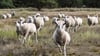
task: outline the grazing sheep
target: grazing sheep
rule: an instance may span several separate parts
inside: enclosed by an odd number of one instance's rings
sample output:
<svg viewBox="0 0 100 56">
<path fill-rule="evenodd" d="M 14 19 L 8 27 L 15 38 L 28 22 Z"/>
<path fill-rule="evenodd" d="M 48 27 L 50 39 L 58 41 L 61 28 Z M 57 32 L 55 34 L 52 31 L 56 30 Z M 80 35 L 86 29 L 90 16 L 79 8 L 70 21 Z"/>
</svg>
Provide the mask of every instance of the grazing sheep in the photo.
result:
<svg viewBox="0 0 100 56">
<path fill-rule="evenodd" d="M 74 16 L 75 22 L 76 22 L 75 27 L 75 31 L 77 31 L 77 30 L 82 24 L 82 18 Z"/>
<path fill-rule="evenodd" d="M 58 18 L 61 18 L 65 17 L 65 14 L 61 13 L 58 13 Z"/>
<path fill-rule="evenodd" d="M 1 17 L 3 19 L 7 19 L 7 15 L 6 14 L 2 14 Z"/>
<path fill-rule="evenodd" d="M 27 38 L 30 38 L 34 33 L 36 37 L 36 42 L 38 42 L 37 37 L 37 32 L 36 27 L 34 23 L 23 23 L 23 21 L 17 21 L 16 24 L 16 28 L 17 26 L 16 31 L 18 35 L 19 35 L 19 34 L 23 36 L 24 37 L 22 41 L 22 44 L 24 44 Z"/>
<path fill-rule="evenodd" d="M 26 20 L 26 23 L 34 23 L 34 20 L 32 16 L 28 16 Z"/>
<path fill-rule="evenodd" d="M 10 14 L 13 16 L 15 16 L 15 11 L 11 11 Z"/>
<path fill-rule="evenodd" d="M 71 28 L 73 32 L 75 28 L 75 21 L 73 17 L 71 16 L 65 16 L 65 18 L 63 20 L 65 21 L 67 30 L 69 32 L 70 32 Z"/>
<path fill-rule="evenodd" d="M 42 14 L 39 13 L 34 14 L 36 15 L 36 17 L 40 16 Z"/>
<path fill-rule="evenodd" d="M 88 22 L 89 27 L 90 26 L 98 24 L 98 16 L 90 16 L 89 14 L 87 18 Z"/>
<path fill-rule="evenodd" d="M 64 30 L 66 29 L 63 29 L 63 27 L 65 24 L 65 22 L 61 20 L 55 22 L 56 26 L 56 28 L 53 34 L 53 37 L 54 43 L 58 46 L 60 51 L 63 52 L 64 56 L 66 56 L 66 48 L 67 44 L 69 44 L 71 39 L 70 38 L 70 34 L 69 33 Z M 61 48 L 63 45 L 63 49 Z"/>
<path fill-rule="evenodd" d="M 47 16 L 43 16 L 45 22 L 49 21 L 49 17 Z"/>
<path fill-rule="evenodd" d="M 12 14 L 8 13 L 6 13 L 7 17 L 7 18 L 11 18 L 12 16 Z"/>
</svg>

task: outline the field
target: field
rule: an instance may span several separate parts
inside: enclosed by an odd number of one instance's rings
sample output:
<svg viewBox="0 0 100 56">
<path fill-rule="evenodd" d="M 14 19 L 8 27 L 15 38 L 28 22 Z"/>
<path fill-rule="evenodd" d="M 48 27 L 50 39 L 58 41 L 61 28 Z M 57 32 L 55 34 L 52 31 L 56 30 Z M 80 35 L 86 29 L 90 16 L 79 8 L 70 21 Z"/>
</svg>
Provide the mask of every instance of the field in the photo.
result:
<svg viewBox="0 0 100 56">
<path fill-rule="evenodd" d="M 100 9 L 94 9 L 88 10 L 90 9 L 86 10 L 87 9 L 83 10 L 82 9 L 78 10 L 80 9 L 72 10 L 49 10 L 45 9 L 41 11 L 37 11 L 34 9 L 26 9 L 23 8 L 19 9 L 0 9 L 0 16 L 3 13 L 8 12 L 12 10 L 15 10 L 16 12 L 16 16 L 12 17 L 14 18 L 6 19 L 0 19 L 0 56 L 62 56 L 62 55 L 59 51 L 55 44 L 53 43 L 52 36 L 54 30 L 54 26 L 56 26 L 52 24 L 52 17 L 57 15 L 60 12 L 62 12 L 67 15 L 78 16 L 82 17 L 83 19 L 83 24 L 77 32 L 71 33 L 70 32 L 71 37 L 71 41 L 70 45 L 67 46 L 67 56 L 100 56 L 100 23 L 98 25 L 89 27 L 87 24 L 87 20 L 86 22 L 87 16 L 88 14 L 93 15 L 98 14 L 100 17 Z M 43 28 L 40 32 L 38 36 L 39 43 L 37 44 L 35 41 L 34 35 L 33 38 L 33 43 L 32 40 L 27 42 L 24 47 L 19 41 L 15 31 L 16 27 L 15 29 L 15 22 L 20 16 L 24 16 L 25 17 L 29 15 L 33 15 L 37 12 L 39 12 L 43 15 L 48 15 L 50 17 L 50 21 L 49 22 L 45 22 L 45 26 Z M 99 17 L 99 22 L 100 22 L 100 18 Z"/>
</svg>

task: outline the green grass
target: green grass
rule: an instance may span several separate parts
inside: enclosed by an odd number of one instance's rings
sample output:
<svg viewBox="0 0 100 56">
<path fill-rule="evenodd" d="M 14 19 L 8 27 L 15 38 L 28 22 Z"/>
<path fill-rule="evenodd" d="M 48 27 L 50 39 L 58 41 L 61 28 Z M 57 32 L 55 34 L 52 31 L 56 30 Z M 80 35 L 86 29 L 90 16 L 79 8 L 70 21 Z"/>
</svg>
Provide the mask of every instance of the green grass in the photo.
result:
<svg viewBox="0 0 100 56">
<path fill-rule="evenodd" d="M 3 38 L 17 38 L 16 32 L 13 28 L 13 27 L 9 28 L 4 28 L 0 29 L 0 37 Z"/>
</svg>

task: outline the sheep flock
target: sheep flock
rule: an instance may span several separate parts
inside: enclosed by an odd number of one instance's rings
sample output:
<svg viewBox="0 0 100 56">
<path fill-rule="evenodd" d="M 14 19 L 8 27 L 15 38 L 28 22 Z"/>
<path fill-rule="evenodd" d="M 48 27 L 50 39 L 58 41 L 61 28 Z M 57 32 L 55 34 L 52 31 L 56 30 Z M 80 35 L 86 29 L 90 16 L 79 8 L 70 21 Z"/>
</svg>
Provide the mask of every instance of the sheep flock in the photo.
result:
<svg viewBox="0 0 100 56">
<path fill-rule="evenodd" d="M 60 49 L 58 50 L 64 55 L 62 56 L 67 56 L 67 50 L 66 52 L 67 48 L 66 50 L 67 45 L 69 45 L 72 39 L 70 32 L 71 33 L 77 33 L 82 26 L 84 21 L 83 21 L 82 17 L 77 16 L 67 15 L 63 13 L 59 13 L 55 15 L 57 16 L 50 17 L 47 15 L 43 15 L 39 13 L 34 13 L 36 14 L 26 16 L 26 17 L 21 16 L 17 18 L 15 23 L 16 31 L 17 36 L 19 41 L 23 44 L 25 44 L 29 38 L 29 41 L 31 38 L 33 42 L 34 41 L 34 37 L 37 44 L 40 42 L 42 42 L 38 40 L 38 35 L 42 33 L 39 32 L 45 27 L 46 22 L 49 22 L 51 19 L 51 22 L 54 26 L 54 31 L 53 29 L 52 37 L 51 37 L 56 46 Z M 92 15 L 87 15 L 86 17 L 87 23 L 86 23 L 89 27 L 99 24 L 98 18 L 99 19 L 98 15 L 90 16 Z M 5 19 L 3 20 L 10 19 L 16 16 L 16 12 L 14 11 L 10 11 L 12 12 L 2 14 L 1 16 L 0 14 L 0 19 Z"/>
</svg>

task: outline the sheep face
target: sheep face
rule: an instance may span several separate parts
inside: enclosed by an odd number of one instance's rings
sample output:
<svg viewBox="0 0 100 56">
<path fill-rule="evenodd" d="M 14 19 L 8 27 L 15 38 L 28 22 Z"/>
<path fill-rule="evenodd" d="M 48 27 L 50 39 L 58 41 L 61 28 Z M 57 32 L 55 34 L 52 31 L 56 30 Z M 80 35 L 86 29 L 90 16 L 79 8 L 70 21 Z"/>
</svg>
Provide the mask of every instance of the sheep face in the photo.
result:
<svg viewBox="0 0 100 56">
<path fill-rule="evenodd" d="M 65 22 L 60 20 L 61 21 L 57 21 L 55 22 L 56 24 L 56 28 L 60 29 L 64 29 Z"/>
<path fill-rule="evenodd" d="M 59 20 L 58 19 L 57 17 L 53 17 L 52 20 L 53 18 L 52 23 L 54 23 Z"/>
<path fill-rule="evenodd" d="M 19 21 L 25 22 L 24 21 L 26 20 L 22 17 L 20 17 Z"/>
</svg>

